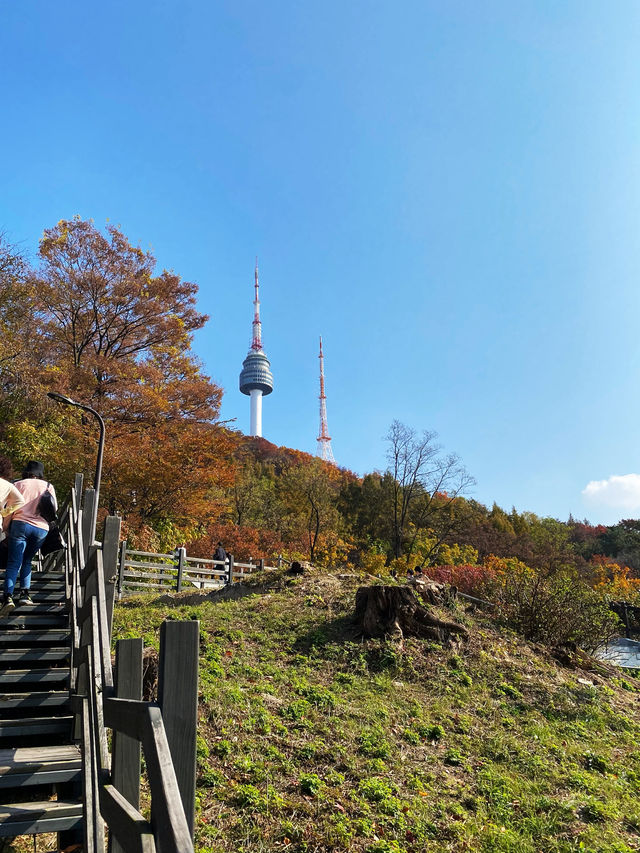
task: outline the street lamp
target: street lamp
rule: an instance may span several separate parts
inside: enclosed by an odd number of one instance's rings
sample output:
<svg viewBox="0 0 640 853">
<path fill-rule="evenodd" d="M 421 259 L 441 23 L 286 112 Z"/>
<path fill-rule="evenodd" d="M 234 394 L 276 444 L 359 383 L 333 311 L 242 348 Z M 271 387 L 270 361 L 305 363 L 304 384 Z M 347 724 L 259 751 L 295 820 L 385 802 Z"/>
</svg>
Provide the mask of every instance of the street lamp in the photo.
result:
<svg viewBox="0 0 640 853">
<path fill-rule="evenodd" d="M 56 392 L 48 392 L 47 396 L 51 399 L 57 402 L 79 408 L 93 415 L 97 420 L 99 424 L 100 430 L 98 449 L 93 486 L 94 486 L 95 496 L 91 541 L 95 540 L 95 536 L 97 517 L 97 511 L 99 498 L 105 435 L 105 425 L 102 416 L 92 408 L 84 404 L 77 402 L 66 396 Z"/>
</svg>

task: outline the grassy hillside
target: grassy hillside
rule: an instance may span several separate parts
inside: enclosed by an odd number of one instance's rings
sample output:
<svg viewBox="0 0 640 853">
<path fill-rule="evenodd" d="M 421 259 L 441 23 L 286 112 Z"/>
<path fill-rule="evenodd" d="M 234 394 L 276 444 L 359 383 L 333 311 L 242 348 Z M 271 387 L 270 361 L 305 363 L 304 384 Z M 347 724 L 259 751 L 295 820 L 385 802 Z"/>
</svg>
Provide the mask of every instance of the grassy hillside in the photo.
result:
<svg viewBox="0 0 640 853">
<path fill-rule="evenodd" d="M 349 619 L 360 577 L 310 575 L 233 600 L 214 600 L 187 594 L 170 602 L 147 598 L 128 599 L 116 608 L 114 638 L 144 635 L 146 645 L 157 645 L 157 630 L 163 618 L 201 619 L 201 666 L 197 827 L 197 850 L 209 853 L 233 851 L 408 851 L 508 851 L 512 853 L 595 851 L 623 852 L 640 850 L 640 729 L 636 680 L 561 667 L 543 648 L 530 646 L 508 631 L 498 631 L 487 618 L 457 610 L 442 614 L 463 622 L 471 632 L 470 643 L 453 651 L 418 639 L 399 644 L 355 638 Z"/>
</svg>

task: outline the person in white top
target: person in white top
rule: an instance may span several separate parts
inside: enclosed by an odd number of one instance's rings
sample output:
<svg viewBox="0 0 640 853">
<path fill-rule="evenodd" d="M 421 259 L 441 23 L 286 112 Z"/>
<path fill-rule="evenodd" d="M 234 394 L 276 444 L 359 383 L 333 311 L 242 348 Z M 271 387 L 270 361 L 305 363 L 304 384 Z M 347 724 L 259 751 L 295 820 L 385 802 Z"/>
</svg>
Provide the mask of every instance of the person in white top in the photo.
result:
<svg viewBox="0 0 640 853">
<path fill-rule="evenodd" d="M 45 491 L 50 491 L 57 509 L 57 503 L 54 487 L 44 479 L 44 469 L 42 463 L 30 460 L 25 467 L 21 479 L 14 484 L 24 500 L 24 504 L 12 512 L 10 526 L 8 532 L 8 550 L 4 584 L 4 599 L 0 617 L 8 615 L 15 606 L 13 595 L 18 573 L 20 577 L 20 604 L 29 605 L 33 604 L 30 594 L 31 572 L 31 562 L 47 535 L 50 525 L 39 513 L 39 501 Z"/>
<path fill-rule="evenodd" d="M 2 519 L 6 516 L 10 515 L 14 510 L 19 508 L 25 502 L 23 497 L 13 484 L 13 471 L 11 462 L 8 458 L 0 454 L 0 540 L 3 540 L 2 525 Z"/>
<path fill-rule="evenodd" d="M 9 481 L 0 476 L 0 516 L 3 518 L 11 514 L 24 505 L 25 501 L 19 490 Z"/>
</svg>

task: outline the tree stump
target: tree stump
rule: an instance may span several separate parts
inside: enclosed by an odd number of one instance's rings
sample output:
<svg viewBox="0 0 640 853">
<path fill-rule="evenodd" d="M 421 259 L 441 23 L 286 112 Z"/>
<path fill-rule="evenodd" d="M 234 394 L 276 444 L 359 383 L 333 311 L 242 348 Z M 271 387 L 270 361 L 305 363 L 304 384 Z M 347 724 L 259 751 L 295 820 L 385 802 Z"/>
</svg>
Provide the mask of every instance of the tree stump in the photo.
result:
<svg viewBox="0 0 640 853">
<path fill-rule="evenodd" d="M 469 635 L 466 629 L 455 623 L 442 620 L 432 615 L 419 601 L 413 589 L 408 586 L 372 586 L 359 588 L 356 594 L 355 617 L 362 634 L 368 637 L 382 637 L 392 634 L 428 638 L 444 644 L 449 644 L 456 638 L 466 639 Z"/>
<path fill-rule="evenodd" d="M 159 662 L 157 650 L 151 647 L 145 647 L 143 653 L 143 701 L 157 701 L 158 678 Z"/>
</svg>

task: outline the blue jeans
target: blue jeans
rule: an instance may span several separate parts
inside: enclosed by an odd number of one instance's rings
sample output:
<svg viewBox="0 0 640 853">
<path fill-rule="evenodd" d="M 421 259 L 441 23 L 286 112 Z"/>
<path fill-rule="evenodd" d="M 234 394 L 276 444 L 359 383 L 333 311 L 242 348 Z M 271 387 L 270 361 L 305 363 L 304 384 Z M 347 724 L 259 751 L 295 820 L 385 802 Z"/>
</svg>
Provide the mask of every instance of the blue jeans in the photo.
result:
<svg viewBox="0 0 640 853">
<path fill-rule="evenodd" d="M 29 590 L 31 581 L 31 562 L 46 537 L 48 531 L 22 521 L 13 521 L 10 526 L 8 534 L 8 551 L 4 589 L 5 595 L 12 595 L 19 572 L 20 578 L 21 590 Z"/>
</svg>

